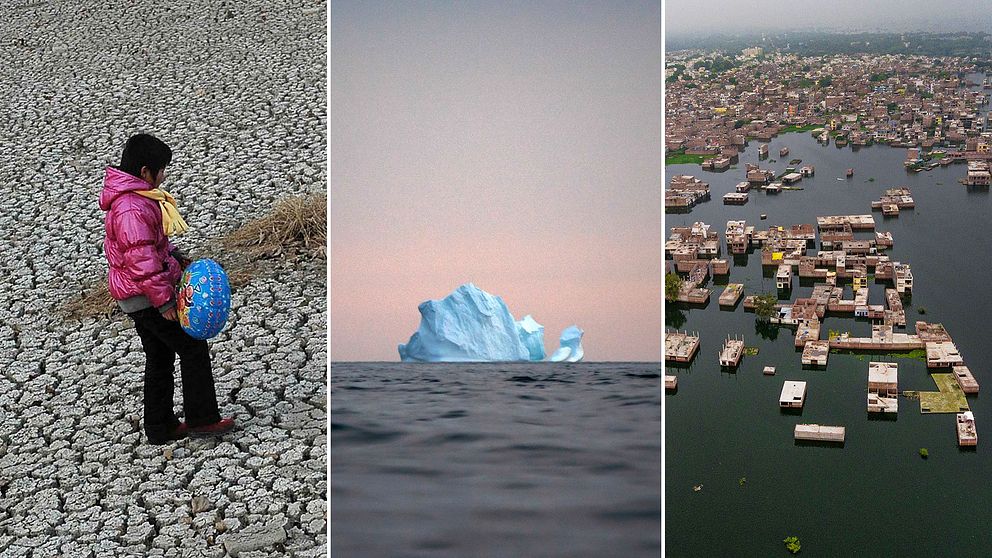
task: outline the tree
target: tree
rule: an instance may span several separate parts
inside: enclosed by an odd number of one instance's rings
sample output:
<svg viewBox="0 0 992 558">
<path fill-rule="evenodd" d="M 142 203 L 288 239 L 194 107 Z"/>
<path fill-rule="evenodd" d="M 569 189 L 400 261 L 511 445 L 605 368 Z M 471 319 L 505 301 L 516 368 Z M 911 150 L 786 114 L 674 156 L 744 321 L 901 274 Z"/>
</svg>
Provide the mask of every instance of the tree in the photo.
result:
<svg viewBox="0 0 992 558">
<path fill-rule="evenodd" d="M 676 300 L 683 286 L 683 279 L 676 273 L 667 273 L 665 277 L 665 297 L 666 301 L 672 302 Z"/>
<path fill-rule="evenodd" d="M 760 319 L 767 320 L 776 314 L 776 310 L 775 306 L 777 302 L 777 296 L 773 293 L 767 293 L 755 296 L 755 313 Z"/>
<path fill-rule="evenodd" d="M 817 82 L 818 86 L 822 88 L 826 87 L 832 84 L 832 76 L 828 76 L 821 77 Z"/>
</svg>

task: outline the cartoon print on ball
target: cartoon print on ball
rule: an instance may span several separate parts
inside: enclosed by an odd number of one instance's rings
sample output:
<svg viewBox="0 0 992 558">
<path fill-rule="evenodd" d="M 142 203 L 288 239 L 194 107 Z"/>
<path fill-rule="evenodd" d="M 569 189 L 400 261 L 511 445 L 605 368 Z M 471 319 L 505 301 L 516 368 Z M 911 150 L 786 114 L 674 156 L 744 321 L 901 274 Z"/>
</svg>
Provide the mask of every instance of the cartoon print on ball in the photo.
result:
<svg viewBox="0 0 992 558">
<path fill-rule="evenodd" d="M 215 262 L 208 259 L 196 261 L 189 266 L 184 274 L 178 297 L 181 310 L 185 310 L 185 317 L 180 324 L 189 335 L 197 339 L 208 339 L 218 334 L 226 323 L 230 307 L 230 286 L 225 271 Z"/>
</svg>

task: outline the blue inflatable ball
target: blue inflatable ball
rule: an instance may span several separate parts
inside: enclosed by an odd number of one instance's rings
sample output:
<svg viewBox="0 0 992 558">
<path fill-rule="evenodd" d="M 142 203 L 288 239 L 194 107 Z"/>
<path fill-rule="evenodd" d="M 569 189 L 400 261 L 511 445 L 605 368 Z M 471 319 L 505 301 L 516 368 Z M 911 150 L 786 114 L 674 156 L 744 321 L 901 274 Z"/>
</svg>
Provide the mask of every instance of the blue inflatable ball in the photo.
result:
<svg viewBox="0 0 992 558">
<path fill-rule="evenodd" d="M 195 339 L 204 340 L 214 337 L 223 329 L 229 314 L 231 293 L 228 278 L 221 266 L 211 259 L 201 259 L 190 264 L 183 273 L 179 286 L 177 305 L 179 321 L 185 332 Z"/>
</svg>

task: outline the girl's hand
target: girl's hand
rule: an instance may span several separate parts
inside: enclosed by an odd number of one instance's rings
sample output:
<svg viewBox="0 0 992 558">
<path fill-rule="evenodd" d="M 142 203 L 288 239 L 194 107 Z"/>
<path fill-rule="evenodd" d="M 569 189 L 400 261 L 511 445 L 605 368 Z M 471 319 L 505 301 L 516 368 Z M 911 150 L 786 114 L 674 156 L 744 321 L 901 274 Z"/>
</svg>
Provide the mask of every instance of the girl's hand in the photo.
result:
<svg viewBox="0 0 992 558">
<path fill-rule="evenodd" d="M 167 320 L 172 321 L 178 321 L 177 310 L 175 306 L 173 306 L 161 315 Z"/>
</svg>

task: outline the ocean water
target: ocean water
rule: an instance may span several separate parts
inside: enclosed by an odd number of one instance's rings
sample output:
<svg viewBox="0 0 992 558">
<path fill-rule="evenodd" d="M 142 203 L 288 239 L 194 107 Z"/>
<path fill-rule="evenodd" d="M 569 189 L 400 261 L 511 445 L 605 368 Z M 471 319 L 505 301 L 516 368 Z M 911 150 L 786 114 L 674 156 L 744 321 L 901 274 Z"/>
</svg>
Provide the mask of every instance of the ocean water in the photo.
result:
<svg viewBox="0 0 992 558">
<path fill-rule="evenodd" d="M 331 363 L 331 552 L 334 557 L 656 557 L 661 553 L 661 363 L 511 363 L 491 364 Z"/>
<path fill-rule="evenodd" d="M 992 543 L 992 491 L 987 479 L 992 470 L 992 408 L 986 395 L 968 396 L 979 437 L 977 450 L 958 448 L 954 414 L 921 414 L 918 401 L 900 397 L 898 414 L 884 418 L 866 413 L 868 361 L 897 361 L 899 390 L 936 390 L 923 361 L 882 355 L 830 354 L 826 369 L 804 369 L 793 343 L 794 329 L 757 326 L 754 314 L 721 308 L 716 300 L 727 282 L 745 283 L 745 295 L 775 290 L 774 269 L 761 267 L 759 251 L 732 259 L 731 275 L 707 286 L 715 290 L 707 307 L 666 306 L 666 327 L 700 332 L 700 352 L 690 366 L 667 367 L 666 373 L 678 375 L 678 392 L 665 394 L 665 547 L 669 556 L 788 556 L 781 539 L 799 536 L 804 557 L 865 556 L 986 556 Z M 820 145 L 807 133 L 781 135 L 768 145 L 773 160 L 783 145 L 791 149 L 785 160 L 759 162 L 779 174 L 793 157 L 815 166 L 815 177 L 796 184 L 806 189 L 769 195 L 753 190 L 747 206 L 722 205 L 721 197 L 743 179 L 745 162 L 757 162 L 757 142 L 751 142 L 736 169 L 721 173 L 700 172 L 699 165 L 667 166 L 666 175 L 693 174 L 710 183 L 712 198 L 685 215 L 666 215 L 668 227 L 703 220 L 723 234 L 728 219 L 744 219 L 759 228 L 815 222 L 816 215 L 871 214 L 870 203 L 888 188 L 908 186 L 917 205 L 891 218 L 874 211 L 877 230 L 893 232 L 892 258 L 912 265 L 915 290 L 903 300 L 909 325 L 900 331 L 914 333 L 916 320 L 943 323 L 984 391 L 990 387 L 989 298 L 987 293 L 992 237 L 986 232 L 992 205 L 989 188 L 970 188 L 956 182 L 967 173 L 963 163 L 925 172 L 907 174 L 902 165 L 907 150 L 878 145 L 856 150 Z M 845 445 L 796 444 L 792 431 L 797 422 L 846 426 Z M 726 335 L 744 335 L 746 345 L 760 349 L 733 373 L 720 370 L 716 355 Z M 802 411 L 780 412 L 777 401 L 785 380 L 807 381 L 807 399 Z M 821 339 L 831 330 L 870 336 L 870 322 L 830 314 L 822 324 Z M 786 299 L 809 296 L 815 282 L 796 278 Z M 884 304 L 885 282 L 870 283 L 870 304 Z M 778 367 L 775 377 L 761 375 L 766 364 Z M 843 179 L 847 167 L 856 168 L 853 179 Z M 919 448 L 928 448 L 929 459 L 920 458 Z M 849 281 L 845 297 L 852 297 Z"/>
</svg>

